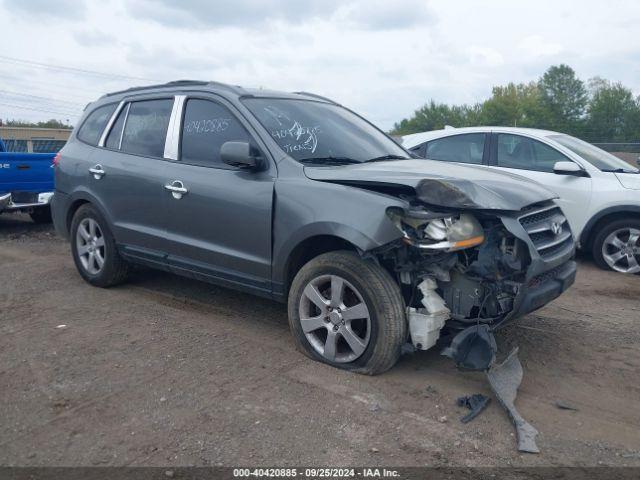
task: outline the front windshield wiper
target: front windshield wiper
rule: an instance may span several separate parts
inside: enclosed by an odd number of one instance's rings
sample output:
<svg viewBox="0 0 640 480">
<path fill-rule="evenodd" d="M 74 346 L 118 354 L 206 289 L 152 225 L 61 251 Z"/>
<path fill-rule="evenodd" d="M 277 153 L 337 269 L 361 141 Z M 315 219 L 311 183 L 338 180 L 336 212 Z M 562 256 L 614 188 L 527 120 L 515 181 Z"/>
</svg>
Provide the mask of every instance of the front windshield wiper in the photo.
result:
<svg viewBox="0 0 640 480">
<path fill-rule="evenodd" d="M 324 165 L 339 165 L 358 164 L 362 162 L 353 158 L 345 157 L 340 157 L 329 156 L 325 157 L 310 157 L 297 160 L 301 163 L 306 164 L 312 164 L 314 163 Z"/>
<path fill-rule="evenodd" d="M 638 170 L 631 170 L 623 168 L 612 168 L 608 169 L 601 169 L 601 171 L 611 173 L 640 173 Z"/>
<path fill-rule="evenodd" d="M 381 161 L 390 160 L 404 160 L 409 159 L 408 157 L 392 154 L 388 154 L 390 155 L 385 155 L 373 158 L 365 161 L 365 163 Z"/>
</svg>

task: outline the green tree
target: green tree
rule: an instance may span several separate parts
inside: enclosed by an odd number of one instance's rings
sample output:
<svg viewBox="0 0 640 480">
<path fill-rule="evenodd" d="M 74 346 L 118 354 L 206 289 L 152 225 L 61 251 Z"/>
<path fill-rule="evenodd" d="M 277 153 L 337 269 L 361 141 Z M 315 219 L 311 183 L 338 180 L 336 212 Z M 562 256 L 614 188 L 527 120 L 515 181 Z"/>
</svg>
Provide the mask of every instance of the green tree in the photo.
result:
<svg viewBox="0 0 640 480">
<path fill-rule="evenodd" d="M 589 81 L 591 95 L 588 105 L 588 115 L 585 127 L 584 137 L 592 142 L 615 142 L 636 141 L 640 140 L 640 104 L 639 99 L 634 98 L 633 93 L 619 83 L 612 83 L 597 77 Z"/>
<path fill-rule="evenodd" d="M 68 129 L 74 128 L 72 126 L 59 120 L 55 119 L 50 119 L 50 120 L 38 122 L 32 122 L 17 120 L 6 120 L 4 123 L 0 121 L 0 123 L 6 126 L 17 127 L 47 128 Z"/>
<path fill-rule="evenodd" d="M 550 67 L 543 75 L 538 84 L 540 91 L 540 97 L 542 104 L 546 111 L 547 128 L 569 133 L 578 133 L 585 113 L 588 99 L 587 92 L 583 81 L 576 77 L 574 70 L 567 65 L 563 64 Z"/>
<path fill-rule="evenodd" d="M 546 112 L 540 98 L 540 91 L 535 81 L 527 84 L 519 84 L 509 83 L 506 87 L 498 86 L 493 88 L 492 97 L 483 103 L 479 115 L 480 125 L 501 126 L 539 127 L 545 123 Z"/>
<path fill-rule="evenodd" d="M 478 124 L 480 105 L 468 106 L 470 105 L 452 106 L 430 100 L 427 104 L 415 111 L 412 117 L 395 124 L 391 133 L 397 135 L 404 135 L 438 129 L 442 129 L 446 125 L 457 127 L 469 126 Z"/>
</svg>

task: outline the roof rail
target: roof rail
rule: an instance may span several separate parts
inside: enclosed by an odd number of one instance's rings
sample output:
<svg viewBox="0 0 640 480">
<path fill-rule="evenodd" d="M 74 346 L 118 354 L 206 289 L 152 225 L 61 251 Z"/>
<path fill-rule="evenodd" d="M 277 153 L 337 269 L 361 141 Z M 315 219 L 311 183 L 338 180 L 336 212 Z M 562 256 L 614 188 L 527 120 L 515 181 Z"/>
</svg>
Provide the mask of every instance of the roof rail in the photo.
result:
<svg viewBox="0 0 640 480">
<path fill-rule="evenodd" d="M 307 92 L 303 91 L 295 91 L 294 94 L 304 95 L 316 98 L 338 105 L 338 103 L 326 97 L 312 93 Z"/>
<path fill-rule="evenodd" d="M 166 87 L 184 86 L 207 85 L 214 82 L 195 80 L 175 80 L 177 81 L 172 81 L 162 84 L 155 84 L 143 86 L 133 87 L 126 89 L 114 92 L 104 94 L 101 98 L 107 97 L 119 94 L 150 89 Z"/>
</svg>

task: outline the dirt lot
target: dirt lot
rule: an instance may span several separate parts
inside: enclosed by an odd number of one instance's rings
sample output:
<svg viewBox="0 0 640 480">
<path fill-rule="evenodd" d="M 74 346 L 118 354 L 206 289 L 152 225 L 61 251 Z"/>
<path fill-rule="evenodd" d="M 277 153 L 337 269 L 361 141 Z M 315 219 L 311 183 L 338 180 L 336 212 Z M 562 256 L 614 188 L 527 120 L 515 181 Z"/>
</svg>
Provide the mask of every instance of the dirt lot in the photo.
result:
<svg viewBox="0 0 640 480">
<path fill-rule="evenodd" d="M 539 430 L 540 455 L 520 454 L 516 451 L 513 426 L 495 400 L 479 418 L 464 426 L 458 419 L 465 412 L 454 405 L 457 396 L 479 392 L 491 395 L 483 374 L 458 372 L 449 360 L 432 351 L 403 358 L 393 370 L 379 377 L 358 376 L 315 363 L 293 350 L 283 305 L 150 270 L 137 272 L 129 284 L 106 291 L 85 284 L 74 269 L 67 244 L 55 237 L 50 228 L 32 225 L 26 217 L 1 216 L 0 225 L 0 465 L 380 465 L 491 466 L 522 465 L 640 465 L 640 278 L 599 271 L 587 261 L 581 261 L 577 283 L 567 295 L 498 334 L 502 354 L 519 344 L 525 375 L 517 402 L 521 414 Z M 578 411 L 557 409 L 557 400 L 573 405 Z"/>
</svg>

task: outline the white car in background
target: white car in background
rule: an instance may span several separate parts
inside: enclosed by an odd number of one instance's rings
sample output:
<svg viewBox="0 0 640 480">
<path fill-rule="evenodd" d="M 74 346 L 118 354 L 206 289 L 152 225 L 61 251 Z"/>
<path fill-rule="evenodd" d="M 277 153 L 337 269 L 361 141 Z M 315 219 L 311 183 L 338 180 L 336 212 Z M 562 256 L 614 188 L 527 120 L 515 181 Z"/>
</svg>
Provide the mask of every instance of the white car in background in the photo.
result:
<svg viewBox="0 0 640 480">
<path fill-rule="evenodd" d="M 594 259 L 599 266 L 626 273 L 640 273 L 640 171 L 626 162 L 588 143 L 571 136 L 557 132 L 524 128 L 494 127 L 472 127 L 468 128 L 450 128 L 403 136 L 402 146 L 421 157 L 435 160 L 471 164 L 518 174 L 541 183 L 559 195 L 558 203 L 567 217 L 581 249 L 592 252 Z"/>
</svg>

